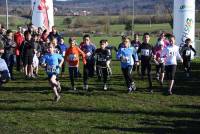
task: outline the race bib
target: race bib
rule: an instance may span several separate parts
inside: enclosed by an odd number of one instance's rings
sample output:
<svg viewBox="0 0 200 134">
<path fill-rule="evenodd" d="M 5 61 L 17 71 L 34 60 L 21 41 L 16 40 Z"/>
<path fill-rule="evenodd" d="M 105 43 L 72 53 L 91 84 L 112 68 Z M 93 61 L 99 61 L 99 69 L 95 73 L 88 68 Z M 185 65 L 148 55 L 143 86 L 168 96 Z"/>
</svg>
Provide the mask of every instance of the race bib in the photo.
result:
<svg viewBox="0 0 200 134">
<path fill-rule="evenodd" d="M 65 53 L 67 52 L 63 51 L 62 54 L 62 56 L 65 56 Z"/>
<path fill-rule="evenodd" d="M 127 57 L 123 57 L 121 61 L 121 62 L 126 63 L 128 62 L 129 58 Z"/>
<path fill-rule="evenodd" d="M 176 56 L 176 52 L 173 51 L 169 51 L 169 56 L 171 57 Z"/>
<path fill-rule="evenodd" d="M 57 67 L 55 66 L 47 66 L 47 73 L 56 73 L 57 71 Z"/>
<path fill-rule="evenodd" d="M 102 62 L 107 60 L 99 55 L 97 57 L 97 61 Z"/>
<path fill-rule="evenodd" d="M 68 58 L 70 62 L 71 61 L 75 61 L 77 58 L 78 57 L 74 54 L 70 54 Z"/>
<path fill-rule="evenodd" d="M 91 52 L 89 52 L 86 54 L 88 58 L 90 56 L 92 55 Z"/>
<path fill-rule="evenodd" d="M 150 56 L 150 51 L 147 49 L 141 49 L 141 55 L 146 56 Z"/>
<path fill-rule="evenodd" d="M 190 56 L 191 52 L 190 50 L 186 50 L 186 56 Z"/>
</svg>

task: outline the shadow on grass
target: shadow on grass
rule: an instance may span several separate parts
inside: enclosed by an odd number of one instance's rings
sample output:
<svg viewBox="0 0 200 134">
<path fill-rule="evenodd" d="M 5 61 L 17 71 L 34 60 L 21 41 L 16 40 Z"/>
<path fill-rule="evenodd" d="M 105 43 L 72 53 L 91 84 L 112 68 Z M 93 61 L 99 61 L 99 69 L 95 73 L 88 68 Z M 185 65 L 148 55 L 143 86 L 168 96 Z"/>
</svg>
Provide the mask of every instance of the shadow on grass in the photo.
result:
<svg viewBox="0 0 200 134">
<path fill-rule="evenodd" d="M 31 107 L 33 106 L 27 107 L 10 106 L 4 107 L 5 106 L 0 106 L 0 111 L 25 111 L 30 112 L 34 110 L 35 111 L 57 111 L 71 113 L 89 113 L 104 114 L 108 114 L 125 115 L 134 115 L 139 114 L 149 116 L 156 116 L 154 117 L 160 116 L 168 118 L 184 118 L 199 119 L 200 115 L 199 116 L 199 112 L 182 112 L 166 111 L 168 112 L 160 111 L 154 111 L 136 110 L 116 110 L 100 108 L 76 108 L 72 107 L 64 108 L 66 107 L 61 107 L 57 105 L 56 104 L 58 104 L 60 103 L 56 103 L 53 105 L 48 107 L 42 106 L 38 107 Z M 44 101 L 49 101 L 47 100 L 41 100 Z M 8 101 L 10 100 L 5 100 Z M 40 101 L 39 99 L 38 101 Z"/>
<path fill-rule="evenodd" d="M 33 101 L 33 103 L 39 100 L 32 100 L 30 98 L 29 100 L 21 99 L 22 100 L 18 99 L 20 100 L 13 99 L 15 100 L 5 100 L 1 99 L 0 102 L 0 104 L 4 104 L 2 103 L 9 104 L 22 103 L 32 103 Z M 52 101 L 52 99 L 48 99 L 44 100 L 45 99 L 41 100 L 40 99 L 39 101 L 43 102 L 47 102 Z"/>
<path fill-rule="evenodd" d="M 47 94 L 52 93 L 52 91 L 50 87 L 2 87 L 0 91 L 1 92 L 5 92 L 20 93 L 38 93 Z"/>
<path fill-rule="evenodd" d="M 173 133 L 177 134 L 178 133 L 182 134 L 185 133 L 199 133 L 200 131 L 200 125 L 199 127 L 200 121 L 196 121 L 182 120 L 166 121 L 169 123 L 167 125 L 165 121 L 161 121 L 160 123 L 155 123 L 157 122 L 149 120 L 142 123 L 140 124 L 147 126 L 145 127 L 129 128 L 113 126 L 98 126 L 94 128 L 106 131 L 104 130 L 110 131 L 108 130 L 113 130 L 121 132 L 127 132 L 144 133 L 156 133 L 160 134 Z M 166 125 L 163 125 L 164 124 Z"/>
</svg>

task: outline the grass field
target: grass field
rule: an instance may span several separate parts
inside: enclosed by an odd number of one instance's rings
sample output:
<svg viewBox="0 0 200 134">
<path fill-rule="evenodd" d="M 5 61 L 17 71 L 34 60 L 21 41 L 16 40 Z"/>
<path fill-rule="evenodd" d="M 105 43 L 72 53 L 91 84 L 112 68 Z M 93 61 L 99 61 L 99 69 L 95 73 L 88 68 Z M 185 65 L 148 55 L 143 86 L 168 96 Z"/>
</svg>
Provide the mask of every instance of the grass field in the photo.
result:
<svg viewBox="0 0 200 134">
<path fill-rule="evenodd" d="M 172 30 L 169 24 L 167 23 L 163 23 L 165 24 L 135 24 L 135 26 L 134 27 L 136 32 L 148 32 L 163 31 L 172 32 Z M 31 20 L 20 17 L 11 16 L 10 18 L 9 16 L 10 28 L 12 29 L 16 29 L 16 26 L 20 25 L 24 25 L 30 23 L 30 21 Z M 59 31 L 67 31 L 67 27 L 68 26 L 64 25 L 63 21 L 65 17 L 63 16 L 55 16 L 55 24 L 58 28 Z M 124 27 L 125 29 L 125 25 L 110 25 L 110 32 L 112 33 L 121 32 L 125 32 Z M 102 16 L 87 16 L 85 17 L 80 17 L 83 18 L 86 20 L 89 19 L 95 19 L 100 18 L 104 19 L 104 17 Z M 4 23 L 5 25 L 6 19 L 7 18 L 0 16 L 0 23 Z M 200 23 L 196 23 L 195 29 L 200 29 Z M 116 18 L 116 16 L 111 16 L 111 18 Z M 75 16 L 74 18 L 71 20 L 74 20 Z"/>
<path fill-rule="evenodd" d="M 141 133 L 200 133 L 200 92 L 199 87 L 200 78 L 199 59 L 196 59 L 195 63 L 192 63 L 193 69 L 191 78 L 188 80 L 179 65 L 174 90 L 174 95 L 168 96 L 164 93 L 167 89 L 167 83 L 165 82 L 163 89 L 154 79 L 153 83 L 154 93 L 150 94 L 147 90 L 147 80 L 141 81 L 135 71 L 133 75 L 136 82 L 137 91 L 129 95 L 125 86 L 124 79 L 121 74 L 119 61 L 112 61 L 113 74 L 109 82 L 109 87 L 108 91 L 102 91 L 102 82 L 97 82 L 97 78 L 90 79 L 89 84 L 90 92 L 82 91 L 82 79 L 79 79 L 76 83 L 78 91 L 69 90 L 70 84 L 67 70 L 66 78 L 60 80 L 63 88 L 61 100 L 57 103 L 52 103 L 52 99 L 53 95 L 52 91 L 48 85 L 44 71 L 40 69 L 40 78 L 36 80 L 29 80 L 25 81 L 23 77 L 20 73 L 15 72 L 16 81 L 11 81 L 5 85 L 0 90 L 0 126 L 1 134 L 31 134 L 29 133 L 35 134 L 44 133 L 53 134 L 57 133 L 62 134 L 75 134 L 79 133 L 84 134 L 104 134 Z M 153 71 L 153 79 L 155 75 Z"/>
</svg>

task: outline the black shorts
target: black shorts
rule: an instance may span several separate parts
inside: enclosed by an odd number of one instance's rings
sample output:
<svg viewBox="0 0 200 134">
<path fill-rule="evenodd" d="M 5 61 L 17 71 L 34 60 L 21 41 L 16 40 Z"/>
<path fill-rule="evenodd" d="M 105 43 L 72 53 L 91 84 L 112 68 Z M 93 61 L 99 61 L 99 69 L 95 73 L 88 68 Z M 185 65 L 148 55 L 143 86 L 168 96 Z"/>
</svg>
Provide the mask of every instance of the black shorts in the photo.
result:
<svg viewBox="0 0 200 134">
<path fill-rule="evenodd" d="M 168 80 L 174 80 L 176 69 L 177 65 L 167 65 L 165 66 L 166 76 Z"/>
<path fill-rule="evenodd" d="M 159 65 L 156 65 L 156 71 L 158 74 L 160 70 L 160 73 L 164 73 L 165 69 L 165 65 L 163 63 L 159 63 Z"/>
<path fill-rule="evenodd" d="M 24 66 L 27 65 L 32 65 L 33 61 L 33 56 L 27 56 L 23 57 L 23 62 Z"/>
</svg>

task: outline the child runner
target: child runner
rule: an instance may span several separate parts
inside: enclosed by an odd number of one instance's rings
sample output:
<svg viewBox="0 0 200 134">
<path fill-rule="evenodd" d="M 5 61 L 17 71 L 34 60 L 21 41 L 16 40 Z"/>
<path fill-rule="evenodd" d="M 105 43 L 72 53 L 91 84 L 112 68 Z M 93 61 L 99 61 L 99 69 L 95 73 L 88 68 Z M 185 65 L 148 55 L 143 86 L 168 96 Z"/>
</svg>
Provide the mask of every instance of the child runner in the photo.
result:
<svg viewBox="0 0 200 134">
<path fill-rule="evenodd" d="M 105 40 L 101 40 L 100 43 L 100 48 L 96 49 L 95 53 L 96 57 L 96 67 L 99 73 L 98 73 L 101 80 L 101 76 L 102 78 L 103 76 L 104 88 L 102 89 L 107 90 L 107 86 L 106 83 L 107 85 L 108 74 L 109 72 L 107 64 L 109 64 L 106 62 L 109 62 L 111 58 L 110 52 L 107 48 L 106 50 L 107 42 L 109 41 Z"/>
<path fill-rule="evenodd" d="M 113 49 L 116 53 L 118 51 L 116 47 L 112 45 L 109 44 L 107 40 L 106 42 L 106 48 L 109 52 L 110 56 L 110 60 L 107 61 L 108 72 L 108 76 L 109 78 L 111 74 L 112 76 L 112 69 L 110 65 L 112 58 L 112 51 Z"/>
<path fill-rule="evenodd" d="M 84 42 L 82 46 L 81 45 L 81 50 L 85 53 L 86 57 L 86 63 L 83 68 L 83 82 L 84 84 L 83 89 L 88 90 L 88 77 L 93 77 L 94 75 L 95 62 L 95 58 L 94 56 L 96 48 L 94 44 L 92 44 L 90 39 L 90 35 L 85 35 L 83 38 Z"/>
<path fill-rule="evenodd" d="M 144 78 L 146 70 L 147 70 L 148 79 L 149 83 L 149 90 L 152 94 L 153 90 L 152 89 L 152 84 L 151 69 L 151 61 L 153 53 L 153 47 L 149 44 L 150 38 L 150 34 L 148 33 L 144 33 L 143 38 L 143 42 L 139 47 L 137 53 L 140 53 L 141 57 L 141 69 L 142 79 Z"/>
<path fill-rule="evenodd" d="M 172 95 L 172 89 L 173 87 L 175 74 L 176 70 L 177 62 L 177 58 L 181 60 L 182 63 L 183 61 L 180 54 L 179 53 L 179 47 L 175 45 L 175 36 L 173 35 L 171 35 L 170 39 L 169 37 L 169 42 L 170 44 L 165 48 L 164 49 L 161 54 L 162 59 L 163 58 L 167 58 L 165 60 L 165 67 L 167 79 L 169 80 L 168 94 L 171 95 Z"/>
<path fill-rule="evenodd" d="M 141 44 L 139 40 L 139 35 L 138 34 L 134 34 L 134 39 L 135 40 L 131 41 L 131 45 L 136 49 L 136 52 L 139 48 L 139 47 Z M 138 74 L 141 74 L 139 73 L 140 67 L 139 63 L 137 66 L 136 64 L 136 69 Z M 140 57 L 138 57 L 139 59 L 140 61 Z"/>
<path fill-rule="evenodd" d="M 154 61 L 156 64 L 156 79 L 161 83 L 159 84 L 163 85 L 164 73 L 165 66 L 164 65 L 164 58 L 161 58 L 161 52 L 162 52 L 164 48 L 164 44 L 163 40 L 160 39 L 158 43 L 158 46 L 154 47 Z"/>
<path fill-rule="evenodd" d="M 51 42 L 48 47 L 48 49 L 49 53 L 45 54 L 42 58 L 42 65 L 46 68 L 46 72 L 48 76 L 49 80 L 49 82 L 53 90 L 55 95 L 54 99 L 56 102 L 59 101 L 60 97 L 59 93 L 57 93 L 61 91 L 61 88 L 60 83 L 57 78 L 59 73 L 60 67 L 62 67 L 62 65 L 64 61 L 63 57 L 59 54 L 55 53 L 55 49 L 53 44 Z"/>
<path fill-rule="evenodd" d="M 68 47 L 64 42 L 64 38 L 61 38 L 60 42 L 58 46 L 58 48 L 60 52 L 60 53 L 63 57 L 64 59 L 65 55 L 66 51 L 67 51 Z M 65 67 L 65 61 L 62 66 L 61 73 L 61 77 L 64 77 Z"/>
<path fill-rule="evenodd" d="M 136 87 L 132 77 L 132 70 L 134 63 L 134 61 L 133 56 L 134 56 L 136 64 L 138 64 L 138 57 L 137 52 L 134 47 L 131 47 L 131 43 L 130 39 L 126 37 L 126 39 L 124 39 L 124 43 L 123 41 L 124 47 L 120 48 L 117 53 L 117 60 L 118 58 L 121 62 L 121 66 L 122 72 L 124 76 L 126 83 L 126 84 L 128 88 L 128 92 L 132 92 L 132 91 L 136 90 Z"/>
<path fill-rule="evenodd" d="M 186 74 L 187 77 L 190 77 L 191 63 L 190 64 L 191 61 L 192 52 L 191 54 L 192 50 L 194 53 L 194 57 L 196 54 L 196 50 L 192 47 L 191 43 L 191 39 L 189 38 L 185 40 L 185 43 L 187 43 L 183 46 L 182 51 L 183 64 Z"/>
<path fill-rule="evenodd" d="M 84 66 L 86 63 L 85 55 L 83 51 L 78 47 L 76 46 L 76 42 L 75 38 L 71 38 L 73 37 L 69 38 L 69 45 L 70 45 L 65 54 L 65 61 L 67 61 L 69 66 L 69 73 L 71 84 L 73 90 L 76 90 L 76 88 L 74 84 L 74 78 L 77 78 L 78 76 L 79 59 L 79 55 L 81 55 L 83 60 L 83 62 Z"/>
</svg>

